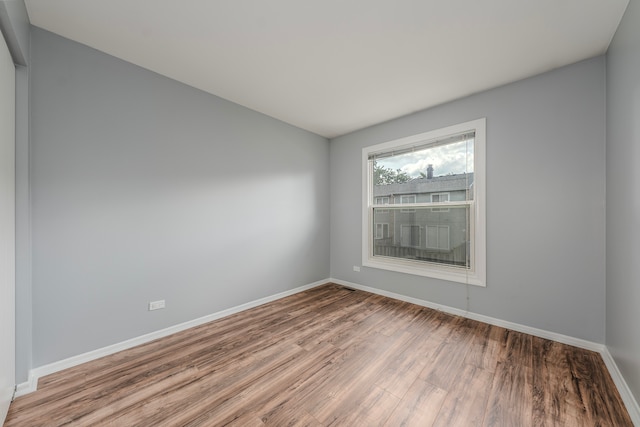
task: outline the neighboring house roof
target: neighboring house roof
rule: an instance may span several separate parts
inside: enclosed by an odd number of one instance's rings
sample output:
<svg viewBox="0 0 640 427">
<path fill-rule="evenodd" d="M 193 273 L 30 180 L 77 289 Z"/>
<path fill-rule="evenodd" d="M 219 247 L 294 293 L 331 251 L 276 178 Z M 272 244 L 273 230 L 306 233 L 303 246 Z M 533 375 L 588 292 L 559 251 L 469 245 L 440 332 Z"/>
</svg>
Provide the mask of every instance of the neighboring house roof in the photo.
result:
<svg viewBox="0 0 640 427">
<path fill-rule="evenodd" d="M 400 183 L 384 185 L 374 186 L 374 197 L 394 195 L 430 193 L 457 191 L 465 190 L 472 187 L 474 179 L 474 173 L 462 174 L 439 176 L 431 178 L 415 178 L 405 183 Z"/>
</svg>

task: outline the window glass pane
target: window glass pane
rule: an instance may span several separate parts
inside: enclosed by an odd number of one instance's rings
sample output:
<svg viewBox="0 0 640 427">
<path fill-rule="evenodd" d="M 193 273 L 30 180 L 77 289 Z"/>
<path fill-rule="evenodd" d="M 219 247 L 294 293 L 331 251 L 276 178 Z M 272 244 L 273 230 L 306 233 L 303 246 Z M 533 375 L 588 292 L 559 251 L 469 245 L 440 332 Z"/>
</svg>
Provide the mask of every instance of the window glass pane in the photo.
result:
<svg viewBox="0 0 640 427">
<path fill-rule="evenodd" d="M 474 138 L 443 144 L 436 144 L 424 146 L 408 152 L 402 150 L 399 154 L 385 153 L 372 157 L 373 167 L 373 183 L 375 187 L 410 183 L 416 180 L 429 180 L 441 177 L 458 175 L 473 174 L 474 162 Z M 437 192 L 448 191 L 445 189 L 439 189 L 434 187 L 431 192 Z"/>
<path fill-rule="evenodd" d="M 374 204 L 377 205 L 385 205 L 390 203 L 390 197 L 376 197 L 374 201 Z M 379 211 L 382 212 L 387 212 L 385 211 Z"/>
<path fill-rule="evenodd" d="M 376 223 L 375 228 L 376 226 L 375 233 L 375 238 L 378 239 L 383 239 L 388 237 L 389 233 L 389 224 L 387 223 Z"/>
<path fill-rule="evenodd" d="M 437 243 L 438 237 L 438 227 L 436 226 L 427 226 L 427 247 L 431 247 L 430 248 L 434 247 L 434 243 Z"/>
<path fill-rule="evenodd" d="M 438 247 L 439 249 L 448 250 L 449 248 L 449 238 L 450 236 L 449 231 L 449 226 L 438 226 Z"/>
<path fill-rule="evenodd" d="M 400 203 L 403 204 L 416 203 L 416 196 L 414 195 L 405 195 L 400 197 Z M 401 212 L 408 213 L 415 212 L 415 210 L 411 209 L 405 209 Z"/>
<path fill-rule="evenodd" d="M 435 194 L 431 194 L 431 201 L 434 202 L 448 202 L 449 200 L 449 193 L 437 193 Z M 462 200 L 464 199 L 459 199 Z"/>
<path fill-rule="evenodd" d="M 430 208 L 414 208 L 410 214 L 399 208 L 383 209 L 373 208 L 373 222 L 375 226 L 374 232 L 376 237 L 373 243 L 373 255 L 386 257 L 424 261 L 466 268 L 470 267 L 469 240 L 469 206 L 452 206 L 445 212 L 435 212 Z"/>
<path fill-rule="evenodd" d="M 414 195 L 405 195 L 400 197 L 400 203 L 404 204 L 415 203 L 416 203 L 416 196 Z"/>
<path fill-rule="evenodd" d="M 398 155 L 394 152 L 382 153 L 369 159 L 372 173 L 373 193 L 370 200 L 376 204 L 383 204 L 386 198 L 391 203 L 405 204 L 410 203 L 435 203 L 466 200 L 473 200 L 474 164 L 474 137 L 471 133 L 468 138 L 460 140 L 460 138 L 448 143 L 435 143 L 431 145 L 424 145 L 411 151 L 401 150 Z M 447 208 L 433 208 L 445 212 Z M 414 209 L 406 209 L 407 213 Z"/>
</svg>

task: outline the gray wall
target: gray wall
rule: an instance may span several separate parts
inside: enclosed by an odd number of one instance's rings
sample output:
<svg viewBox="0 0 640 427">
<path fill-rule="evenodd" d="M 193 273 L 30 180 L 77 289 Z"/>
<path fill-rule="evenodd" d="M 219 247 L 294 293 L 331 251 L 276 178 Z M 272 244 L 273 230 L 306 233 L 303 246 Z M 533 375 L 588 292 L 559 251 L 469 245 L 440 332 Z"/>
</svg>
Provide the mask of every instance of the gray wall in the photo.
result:
<svg viewBox="0 0 640 427">
<path fill-rule="evenodd" d="M 631 0 L 625 14 L 609 49 L 607 57 L 607 209 L 606 232 L 607 270 L 606 321 L 606 344 L 637 401 L 640 401 L 640 272 L 637 267 L 640 256 L 640 170 L 638 164 L 640 157 L 640 1 Z"/>
<path fill-rule="evenodd" d="M 605 338 L 605 57 L 589 60 L 359 131 L 331 141 L 331 273 L 333 277 L 529 326 L 601 343 Z M 363 147 L 475 119 L 487 117 L 487 287 L 483 288 L 364 267 L 358 274 L 352 267 L 361 263 L 361 151 Z"/>
<path fill-rule="evenodd" d="M 16 293 L 15 297 L 16 313 L 16 383 L 26 382 L 28 370 L 31 366 L 32 348 L 31 266 L 30 262 L 31 250 L 30 227 L 29 172 L 29 93 L 28 66 L 30 39 L 30 24 L 23 0 L 1 0 L 0 5 L 0 27 L 4 35 L 16 67 L 16 121 L 15 125 L 16 137 L 15 155 L 16 183 Z"/>
<path fill-rule="evenodd" d="M 28 64 L 30 46 L 29 37 L 30 30 L 28 14 L 23 0 L 0 0 L 0 28 L 4 36 L 15 64 L 23 66 Z"/>
<path fill-rule="evenodd" d="M 32 304 L 31 263 L 31 227 L 29 173 L 29 88 L 28 67 L 16 67 L 16 210 L 16 370 L 16 383 L 26 382 L 28 378 L 28 371 L 32 365 Z"/>
<path fill-rule="evenodd" d="M 31 168 L 33 243 L 33 366 L 39 366 L 329 277 L 329 142 L 325 139 L 36 28 L 31 33 Z M 147 302 L 165 298 L 167 309 L 147 312 Z"/>
</svg>

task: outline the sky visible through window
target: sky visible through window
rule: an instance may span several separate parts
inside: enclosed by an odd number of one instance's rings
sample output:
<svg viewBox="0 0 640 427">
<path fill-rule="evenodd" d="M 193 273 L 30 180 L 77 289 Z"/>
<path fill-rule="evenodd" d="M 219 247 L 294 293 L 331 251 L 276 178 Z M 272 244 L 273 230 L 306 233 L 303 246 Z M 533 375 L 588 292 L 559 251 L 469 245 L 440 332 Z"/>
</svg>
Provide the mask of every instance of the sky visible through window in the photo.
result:
<svg viewBox="0 0 640 427">
<path fill-rule="evenodd" d="M 450 144 L 427 148 L 421 150 L 389 157 L 378 159 L 376 161 L 377 165 L 383 168 L 395 171 L 399 169 L 409 175 L 410 179 L 420 177 L 422 173 L 426 175 L 429 163 L 434 167 L 433 176 L 441 176 L 445 175 L 469 173 L 473 172 L 473 139 L 464 141 L 456 142 Z"/>
</svg>

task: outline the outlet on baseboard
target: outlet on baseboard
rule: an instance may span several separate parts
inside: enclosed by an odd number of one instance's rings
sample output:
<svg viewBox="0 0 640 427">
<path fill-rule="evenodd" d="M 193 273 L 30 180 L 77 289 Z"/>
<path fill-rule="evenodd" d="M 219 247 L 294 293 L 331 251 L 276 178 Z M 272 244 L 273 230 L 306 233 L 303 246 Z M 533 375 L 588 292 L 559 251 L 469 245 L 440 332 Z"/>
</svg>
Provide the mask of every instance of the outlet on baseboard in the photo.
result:
<svg viewBox="0 0 640 427">
<path fill-rule="evenodd" d="M 353 271 L 358 272 L 360 272 L 360 266 L 355 266 L 354 264 L 353 269 Z"/>
<path fill-rule="evenodd" d="M 149 311 L 161 309 L 165 308 L 165 300 L 157 300 L 159 301 L 155 301 L 149 302 L 148 309 Z"/>
</svg>

